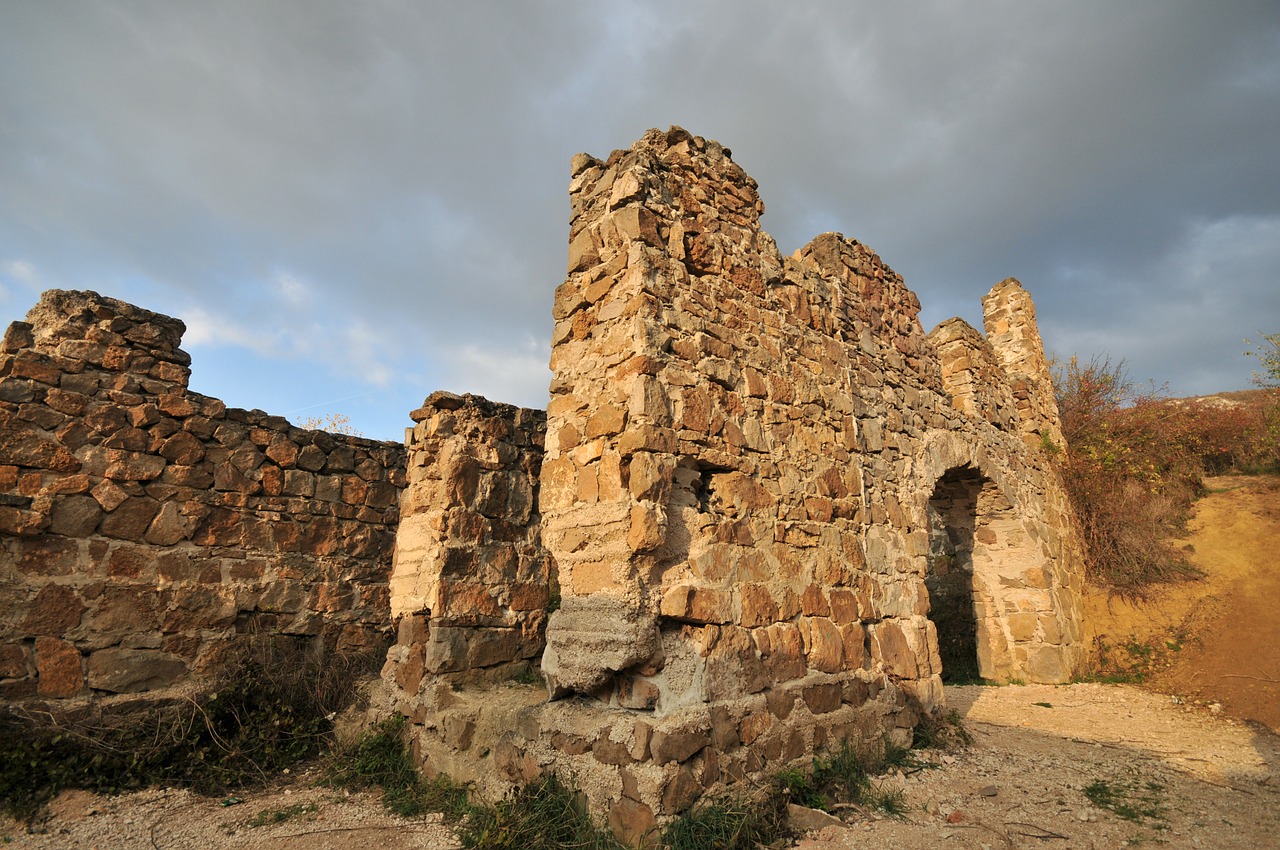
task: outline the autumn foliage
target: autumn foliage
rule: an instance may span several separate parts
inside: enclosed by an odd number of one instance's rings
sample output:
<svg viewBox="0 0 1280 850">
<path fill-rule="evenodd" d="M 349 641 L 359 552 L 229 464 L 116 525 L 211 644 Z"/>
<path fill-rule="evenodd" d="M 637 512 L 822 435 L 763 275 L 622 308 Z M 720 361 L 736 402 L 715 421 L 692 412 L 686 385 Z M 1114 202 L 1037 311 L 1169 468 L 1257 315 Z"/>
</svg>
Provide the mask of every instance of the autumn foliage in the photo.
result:
<svg viewBox="0 0 1280 850">
<path fill-rule="evenodd" d="M 1053 447 L 1085 541 L 1089 579 L 1127 595 L 1141 595 L 1146 585 L 1192 577 L 1196 570 L 1169 540 L 1183 528 L 1194 500 L 1203 490 L 1202 475 L 1267 471 L 1280 466 L 1275 428 L 1276 401 L 1273 389 L 1193 400 L 1167 399 L 1154 388 L 1141 388 L 1127 379 L 1123 364 L 1100 358 L 1083 365 L 1076 357 L 1055 364 L 1053 379 L 1067 447 Z"/>
</svg>

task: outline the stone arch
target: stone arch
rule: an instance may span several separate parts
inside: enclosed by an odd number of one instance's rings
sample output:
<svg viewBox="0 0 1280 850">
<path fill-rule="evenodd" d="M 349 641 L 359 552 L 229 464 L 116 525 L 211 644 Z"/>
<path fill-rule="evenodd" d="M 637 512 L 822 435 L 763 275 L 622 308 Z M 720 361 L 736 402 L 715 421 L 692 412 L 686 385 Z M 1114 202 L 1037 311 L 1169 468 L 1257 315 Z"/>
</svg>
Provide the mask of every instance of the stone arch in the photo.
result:
<svg viewBox="0 0 1280 850">
<path fill-rule="evenodd" d="M 949 469 L 938 478 L 926 506 L 930 543 L 924 580 L 930 603 L 929 617 L 935 624 L 943 683 L 1008 678 L 1008 641 L 1002 615 L 1007 607 L 1000 578 L 1002 552 L 994 548 L 1000 539 L 1007 537 L 1016 520 L 1012 506 L 992 480 L 970 464 Z"/>
<path fill-rule="evenodd" d="M 1068 679 L 1072 668 L 1055 581 L 1057 552 L 1051 543 L 1052 533 L 1045 521 L 1045 507 L 1034 486 L 1022 486 L 1020 459 L 991 450 L 971 437 L 953 432 L 936 432 L 926 436 L 911 479 L 913 491 L 905 500 L 913 507 L 921 534 L 919 571 L 936 631 L 944 681 L 977 677 L 996 681 L 1023 680 L 1053 682 Z"/>
</svg>

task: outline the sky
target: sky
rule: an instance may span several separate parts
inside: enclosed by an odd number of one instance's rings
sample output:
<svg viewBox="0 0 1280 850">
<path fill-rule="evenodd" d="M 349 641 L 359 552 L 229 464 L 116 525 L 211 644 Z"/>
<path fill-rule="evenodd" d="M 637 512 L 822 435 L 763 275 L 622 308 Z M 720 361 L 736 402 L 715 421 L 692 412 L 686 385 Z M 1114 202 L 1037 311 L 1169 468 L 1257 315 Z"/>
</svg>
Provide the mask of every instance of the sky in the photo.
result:
<svg viewBox="0 0 1280 850">
<path fill-rule="evenodd" d="M 1180 396 L 1248 388 L 1253 367 L 1245 340 L 1280 331 L 1280 5 L 1270 2 L 757 2 L 753 0 L 462 2 L 419 0 L 223 0 L 213 3 L 0 0 L 0 327 L 23 317 L 45 288 L 89 289 L 185 320 L 193 390 L 297 420 L 338 414 L 366 436 L 397 441 L 424 397 L 440 388 L 540 408 L 548 398 L 552 294 L 565 275 L 570 157 L 581 150 L 602 157 L 670 124 L 722 142 L 761 188 L 765 226 L 786 254 L 830 229 L 869 244 L 921 298 L 924 330 L 956 314 L 981 329 L 980 296 L 1010 275 L 1031 291 L 1048 351 L 1126 362 L 1129 377 Z"/>
</svg>

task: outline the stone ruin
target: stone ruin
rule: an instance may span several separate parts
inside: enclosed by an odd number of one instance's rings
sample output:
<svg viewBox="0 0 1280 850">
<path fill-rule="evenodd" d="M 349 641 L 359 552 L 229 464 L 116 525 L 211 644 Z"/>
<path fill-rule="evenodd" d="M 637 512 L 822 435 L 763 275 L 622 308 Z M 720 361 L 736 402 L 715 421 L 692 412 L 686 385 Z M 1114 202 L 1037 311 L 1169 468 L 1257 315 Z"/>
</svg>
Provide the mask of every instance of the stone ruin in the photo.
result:
<svg viewBox="0 0 1280 850">
<path fill-rule="evenodd" d="M 618 833 L 633 839 L 706 793 L 761 780 L 842 740 L 908 739 L 921 714 L 942 708 L 946 678 L 1064 682 L 1082 667 L 1082 562 L 1066 498 L 1045 448 L 1063 441 L 1032 301 L 1016 280 L 1000 282 L 983 300 L 985 335 L 955 318 L 924 334 L 915 295 L 866 245 L 829 232 L 785 258 L 758 224 L 764 208 L 753 182 L 721 145 L 675 128 L 653 132 L 604 161 L 580 154 L 572 162 L 568 276 L 555 293 L 551 396 L 546 412 L 437 392 L 415 411 L 405 447 L 294 429 L 281 418 L 231 409 L 187 390 L 180 323 L 89 293 L 47 293 L 26 323 L 12 325 L 0 354 L 0 585 L 6 593 L 0 688 L 7 696 L 67 696 L 153 687 L 201 670 L 252 621 L 338 647 L 371 645 L 394 626 L 379 707 L 405 716 L 423 768 L 477 784 L 490 797 L 553 769 L 572 776 Z"/>
<path fill-rule="evenodd" d="M 552 768 L 573 774 L 619 831 L 633 837 L 709 790 L 768 775 L 842 739 L 907 737 L 922 713 L 942 707 L 944 673 L 997 680 L 1066 681 L 1082 663 L 1080 556 L 1065 496 L 1043 446 L 1063 440 L 1031 299 L 1015 280 L 1001 282 L 983 299 L 986 337 L 956 318 L 925 335 L 916 298 L 873 251 L 837 234 L 825 234 L 786 258 L 758 224 L 763 208 L 753 182 L 720 145 L 676 129 L 652 132 L 604 162 L 582 154 L 572 161 L 568 275 L 555 296 L 551 398 L 546 414 L 437 394 L 416 412 L 391 585 L 391 603 L 399 637 L 384 671 L 393 709 L 410 718 L 420 756 L 429 769 L 476 781 L 493 794 Z M 538 662 L 548 688 L 494 687 Z"/>
</svg>

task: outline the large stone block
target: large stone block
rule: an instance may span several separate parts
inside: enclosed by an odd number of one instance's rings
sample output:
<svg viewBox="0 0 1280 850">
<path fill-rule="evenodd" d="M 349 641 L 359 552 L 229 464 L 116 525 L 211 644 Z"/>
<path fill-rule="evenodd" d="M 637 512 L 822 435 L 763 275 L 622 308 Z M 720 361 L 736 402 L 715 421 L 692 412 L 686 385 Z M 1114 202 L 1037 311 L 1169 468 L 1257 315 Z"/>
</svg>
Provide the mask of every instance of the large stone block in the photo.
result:
<svg viewBox="0 0 1280 850">
<path fill-rule="evenodd" d="M 43 587 L 36 595 L 19 626 L 19 631 L 25 634 L 61 637 L 80 625 L 86 607 L 80 596 L 72 586 L 51 584 Z"/>
<path fill-rule="evenodd" d="M 654 656 L 659 648 L 658 627 L 653 615 L 638 611 L 634 605 L 618 598 L 597 594 L 588 597 L 574 596 L 564 598 L 561 608 L 551 615 L 547 628 L 547 646 L 543 656 L 542 668 L 554 696 L 572 693 L 591 693 L 616 673 L 644 663 Z"/>
<path fill-rule="evenodd" d="M 72 643 L 57 638 L 40 636 L 35 641 L 36 664 L 39 680 L 36 693 L 44 697 L 62 698 L 75 696 L 83 691 L 85 682 L 80 651 Z"/>
<path fill-rule="evenodd" d="M 108 648 L 97 651 L 89 656 L 87 667 L 88 683 L 92 689 L 118 693 L 132 693 L 151 690 L 173 684 L 187 674 L 187 665 L 180 657 L 163 651 L 147 649 Z"/>
</svg>

